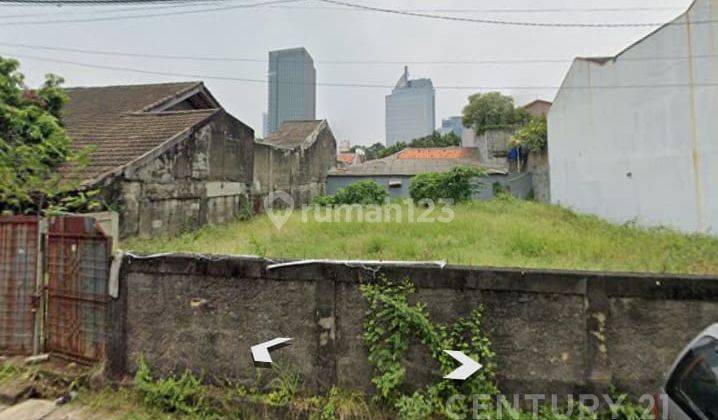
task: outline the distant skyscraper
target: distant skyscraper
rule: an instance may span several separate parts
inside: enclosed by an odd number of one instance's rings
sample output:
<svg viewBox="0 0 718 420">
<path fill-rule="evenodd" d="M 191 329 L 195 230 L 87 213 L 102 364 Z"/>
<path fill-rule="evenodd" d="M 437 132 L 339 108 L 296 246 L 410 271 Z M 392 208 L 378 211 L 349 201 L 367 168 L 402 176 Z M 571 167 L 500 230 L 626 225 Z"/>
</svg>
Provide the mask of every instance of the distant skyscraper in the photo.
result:
<svg viewBox="0 0 718 420">
<path fill-rule="evenodd" d="M 262 138 L 266 138 L 270 133 L 269 132 L 269 122 L 268 113 L 264 112 L 263 114 L 262 112 Z"/>
<path fill-rule="evenodd" d="M 464 128 L 461 116 L 452 116 L 447 119 L 443 119 L 441 128 L 440 132 L 443 136 L 451 132 L 455 133 L 460 139 Z"/>
<path fill-rule="evenodd" d="M 408 68 L 404 67 L 404 72 L 390 95 L 386 96 L 386 143 L 388 147 L 401 141 L 408 142 L 416 138 L 427 136 L 433 132 L 435 125 L 435 93 L 431 79 L 423 79 L 409 80 Z"/>
<path fill-rule="evenodd" d="M 314 120 L 316 116 L 316 71 L 314 67 L 313 60 L 305 48 L 295 48 L 269 52 L 269 68 L 268 111 L 267 132 L 265 137 L 275 131 L 284 121 L 299 120 Z"/>
</svg>

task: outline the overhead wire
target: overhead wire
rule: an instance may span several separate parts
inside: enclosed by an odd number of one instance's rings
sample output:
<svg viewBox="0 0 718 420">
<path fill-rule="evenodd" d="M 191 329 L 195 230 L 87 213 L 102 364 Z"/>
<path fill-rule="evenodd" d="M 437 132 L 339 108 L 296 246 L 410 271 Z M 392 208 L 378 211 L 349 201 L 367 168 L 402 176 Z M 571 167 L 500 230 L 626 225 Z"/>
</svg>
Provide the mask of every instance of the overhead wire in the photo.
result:
<svg viewBox="0 0 718 420">
<path fill-rule="evenodd" d="M 393 9 L 340 0 L 314 0 L 322 3 L 346 7 L 351 9 L 387 13 L 391 14 L 459 22 L 466 22 L 493 25 L 535 27 L 574 28 L 633 28 L 662 26 L 663 22 L 622 22 L 616 23 L 610 22 L 588 23 L 566 22 L 543 22 L 512 20 L 488 19 L 442 15 L 432 13 L 412 11 L 408 9 Z M 308 0 L 275 0 L 252 4 L 227 6 L 205 9 L 195 9 L 191 11 L 182 11 L 128 15 L 119 15 L 74 19 L 38 20 L 15 21 L 4 23 L 5 26 L 43 25 L 52 24 L 92 22 L 157 17 L 169 16 L 200 12 L 207 12 L 267 6 L 278 6 L 290 3 L 300 3 Z M 207 0 L 68 0 L 0 0 L 0 4 L 53 5 L 104 5 L 137 4 L 166 4 L 171 2 L 185 5 Z M 690 22 L 693 23 L 714 23 L 713 19 L 701 22 Z M 232 0 L 212 0 L 218 2 Z"/>
<path fill-rule="evenodd" d="M 610 22 L 590 23 L 562 22 L 539 22 L 512 20 L 488 19 L 454 16 L 441 15 L 430 13 L 416 12 L 373 6 L 341 0 L 315 0 L 324 3 L 344 6 L 352 8 L 389 14 L 400 15 L 430 19 L 483 24 L 490 25 L 531 27 L 558 28 L 628 28 L 657 27 L 666 24 L 662 22 L 645 22 L 641 23 L 631 22 L 624 22 L 614 23 Z M 692 24 L 716 23 L 716 20 L 706 20 L 689 22 Z M 681 24 L 681 22 L 670 22 L 676 24 Z"/>
<path fill-rule="evenodd" d="M 434 89 L 445 90 L 556 90 L 560 88 L 570 90 L 619 89 L 637 89 L 711 87 L 718 87 L 718 83 L 704 82 L 696 83 L 645 84 L 609 85 L 573 86 L 545 86 L 507 85 L 503 86 L 477 85 L 436 85 Z M 182 73 L 142 69 L 131 67 L 113 66 L 36 56 L 20 54 L 13 55 L 20 58 L 92 68 L 163 76 L 189 78 L 203 80 L 213 80 L 269 84 L 267 79 L 211 75 L 196 73 Z M 311 84 L 316 86 L 339 87 L 372 88 L 390 89 L 396 87 L 390 84 L 357 82 L 318 82 Z M 290 84 L 302 84 L 292 82 Z"/>
<path fill-rule="evenodd" d="M 45 20 L 32 20 L 3 22 L 2 26 L 20 26 L 43 25 L 70 23 L 80 23 L 137 19 L 157 17 L 162 17 L 182 15 L 210 12 L 225 11 L 229 10 L 258 8 L 263 6 L 301 2 L 306 0 L 269 0 L 255 3 L 233 5 L 199 9 L 184 10 L 164 12 L 126 15 L 101 16 L 97 17 L 67 19 Z"/>
<path fill-rule="evenodd" d="M 244 62 L 266 64 L 267 58 L 261 58 L 222 56 L 177 55 L 135 52 L 87 49 L 72 47 L 54 46 L 19 43 L 0 42 L 0 46 L 15 48 L 75 53 L 79 54 L 137 58 L 150 58 L 166 60 L 176 60 L 210 62 Z M 571 63 L 575 58 L 526 58 L 508 59 L 493 58 L 477 60 L 464 59 L 456 60 L 382 60 L 378 59 L 356 60 L 326 60 L 318 59 L 313 61 L 318 64 L 341 65 L 373 65 L 377 64 L 394 65 L 431 65 L 435 64 L 442 65 L 470 65 L 531 64 L 552 64 Z M 718 57 L 718 54 L 693 54 L 689 56 L 659 56 L 625 57 L 621 60 L 628 61 L 655 61 L 678 60 L 697 59 Z"/>
</svg>

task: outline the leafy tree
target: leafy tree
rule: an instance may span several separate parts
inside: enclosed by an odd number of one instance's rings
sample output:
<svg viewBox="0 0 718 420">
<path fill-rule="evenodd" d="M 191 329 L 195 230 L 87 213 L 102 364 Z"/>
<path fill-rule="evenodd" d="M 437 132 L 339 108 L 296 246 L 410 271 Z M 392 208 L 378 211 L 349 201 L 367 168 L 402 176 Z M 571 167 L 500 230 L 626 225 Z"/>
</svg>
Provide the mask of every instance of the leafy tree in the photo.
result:
<svg viewBox="0 0 718 420">
<path fill-rule="evenodd" d="M 398 142 L 393 145 L 385 148 L 378 153 L 378 158 L 383 158 L 389 156 L 402 150 L 406 148 L 407 144 L 404 142 Z"/>
<path fill-rule="evenodd" d="M 469 102 L 463 110 L 462 123 L 467 127 L 472 127 L 478 135 L 482 134 L 491 129 L 513 127 L 518 125 L 522 125 L 529 121 L 530 117 L 527 111 L 522 108 L 515 108 L 513 98 L 509 96 L 505 96 L 498 92 L 480 93 L 469 96 Z"/>
<path fill-rule="evenodd" d="M 461 138 L 452 132 L 442 135 L 439 132 L 435 131 L 430 135 L 422 138 L 415 139 L 410 142 L 410 147 L 442 147 L 461 146 Z"/>
<path fill-rule="evenodd" d="M 15 60 L 0 57 L 0 213 L 38 213 L 50 210 L 59 210 L 86 205 L 92 193 L 70 194 L 79 186 L 71 180 L 73 173 L 66 171 L 62 173 L 58 169 L 64 164 L 73 162 L 78 170 L 86 160 L 87 151 L 80 153 L 72 152 L 70 141 L 62 125 L 61 116 L 62 107 L 68 100 L 60 86 L 64 79 L 54 75 L 47 75 L 44 83 L 39 90 L 26 89 L 23 75 L 18 71 L 19 63 Z"/>
<path fill-rule="evenodd" d="M 357 149 L 361 149 L 365 152 L 366 160 L 373 160 L 378 158 L 380 153 L 386 148 L 382 143 L 377 142 L 368 147 L 360 146 L 354 146 L 350 148 L 350 152 L 355 153 Z"/>
<path fill-rule="evenodd" d="M 399 142 L 391 146 L 386 148 L 380 152 L 378 157 L 385 157 L 398 152 L 408 147 L 417 148 L 440 147 L 461 146 L 461 138 L 452 132 L 442 135 L 438 131 L 434 131 L 432 134 L 421 138 L 414 139 L 408 144 L 404 142 Z"/>
<path fill-rule="evenodd" d="M 513 137 L 512 142 L 515 146 L 522 146 L 533 152 L 539 152 L 544 150 L 547 145 L 547 118 L 544 116 L 534 118 L 525 126 L 518 130 Z"/>
</svg>

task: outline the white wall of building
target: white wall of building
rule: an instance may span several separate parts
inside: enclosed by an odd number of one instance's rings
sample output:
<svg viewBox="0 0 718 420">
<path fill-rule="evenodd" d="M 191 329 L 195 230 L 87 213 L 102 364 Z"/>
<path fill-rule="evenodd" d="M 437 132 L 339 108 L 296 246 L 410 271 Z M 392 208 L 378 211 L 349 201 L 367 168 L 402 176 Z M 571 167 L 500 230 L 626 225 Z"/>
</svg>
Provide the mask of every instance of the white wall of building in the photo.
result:
<svg viewBox="0 0 718 420">
<path fill-rule="evenodd" d="M 616 57 L 603 62 L 577 59 L 571 68 L 548 116 L 551 195 L 552 202 L 583 212 L 592 213 L 616 222 L 636 221 L 646 226 L 668 226 L 691 232 L 718 233 L 718 0 L 697 0 L 688 12 L 629 48 Z"/>
</svg>

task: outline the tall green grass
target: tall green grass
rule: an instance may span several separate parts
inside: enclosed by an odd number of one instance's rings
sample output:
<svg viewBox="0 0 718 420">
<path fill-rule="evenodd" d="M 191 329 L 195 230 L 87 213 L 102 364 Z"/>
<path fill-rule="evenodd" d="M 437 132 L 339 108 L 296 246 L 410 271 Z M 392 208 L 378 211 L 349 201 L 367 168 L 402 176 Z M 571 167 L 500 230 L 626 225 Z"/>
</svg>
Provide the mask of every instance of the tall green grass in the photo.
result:
<svg viewBox="0 0 718 420">
<path fill-rule="evenodd" d="M 187 252 L 221 254 L 248 254 L 279 258 L 379 259 L 388 260 L 445 260 L 453 264 L 492 266 L 703 274 L 718 274 L 718 238 L 705 235 L 689 235 L 662 228 L 645 229 L 630 225 L 615 225 L 592 216 L 580 215 L 559 207 L 524 201 L 505 199 L 454 205 L 455 219 L 449 223 L 410 223 L 402 222 L 372 223 L 355 221 L 330 223 L 318 223 L 311 218 L 305 223 L 298 211 L 294 212 L 281 230 L 277 229 L 266 215 L 259 215 L 248 221 L 240 221 L 218 226 L 211 226 L 175 237 L 135 238 L 123 243 L 123 248 L 140 252 Z"/>
</svg>

